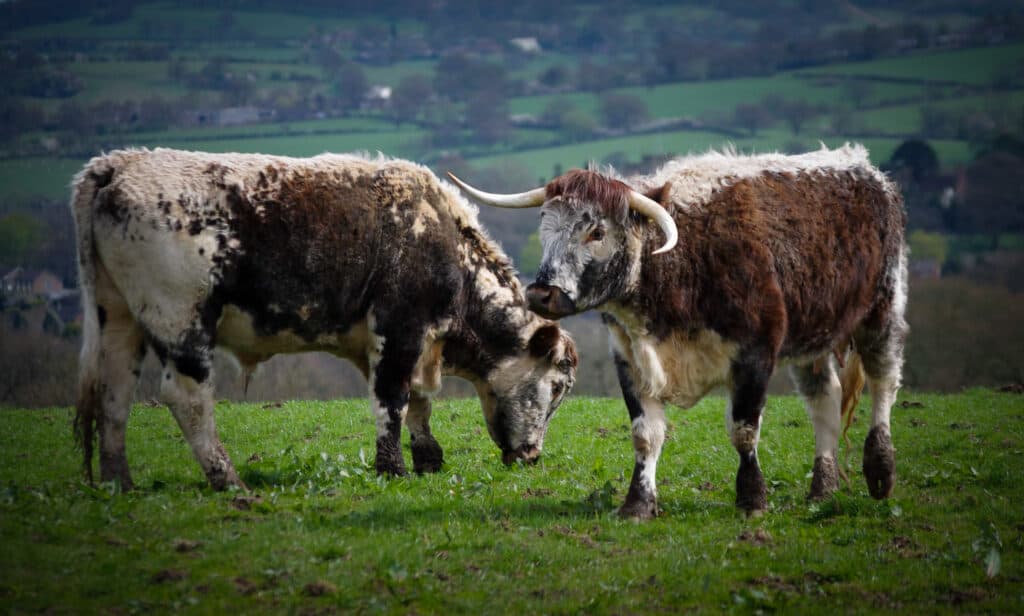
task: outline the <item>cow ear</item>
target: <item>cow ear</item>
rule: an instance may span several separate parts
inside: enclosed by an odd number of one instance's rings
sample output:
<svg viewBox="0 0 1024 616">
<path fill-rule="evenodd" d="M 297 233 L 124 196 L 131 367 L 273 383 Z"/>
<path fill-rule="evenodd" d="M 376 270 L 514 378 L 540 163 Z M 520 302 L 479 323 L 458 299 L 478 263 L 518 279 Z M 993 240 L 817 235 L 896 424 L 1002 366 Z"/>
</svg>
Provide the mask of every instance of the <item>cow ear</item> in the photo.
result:
<svg viewBox="0 0 1024 616">
<path fill-rule="evenodd" d="M 556 325 L 551 324 L 540 327 L 536 330 L 528 342 L 528 349 L 532 357 L 540 358 L 544 357 L 552 353 L 555 349 L 561 335 L 560 328 Z"/>
<path fill-rule="evenodd" d="M 664 185 L 649 189 L 642 194 L 648 198 L 660 204 L 668 210 L 671 211 L 671 203 L 670 198 L 671 186 L 671 182 L 666 182 Z"/>
</svg>

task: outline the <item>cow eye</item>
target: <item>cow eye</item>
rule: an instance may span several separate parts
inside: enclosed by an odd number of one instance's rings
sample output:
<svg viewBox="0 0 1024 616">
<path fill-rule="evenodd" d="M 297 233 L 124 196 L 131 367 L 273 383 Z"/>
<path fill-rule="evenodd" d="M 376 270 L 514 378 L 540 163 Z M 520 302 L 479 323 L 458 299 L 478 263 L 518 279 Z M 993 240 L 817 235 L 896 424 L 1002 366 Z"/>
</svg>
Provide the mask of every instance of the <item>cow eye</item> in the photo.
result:
<svg viewBox="0 0 1024 616">
<path fill-rule="evenodd" d="M 605 234 L 604 227 L 598 226 L 591 231 L 587 237 L 586 242 L 600 241 L 604 238 Z"/>
<path fill-rule="evenodd" d="M 563 388 L 563 383 L 557 382 L 553 384 L 551 389 L 552 393 L 552 398 L 556 398 L 560 396 L 562 392 Z"/>
</svg>

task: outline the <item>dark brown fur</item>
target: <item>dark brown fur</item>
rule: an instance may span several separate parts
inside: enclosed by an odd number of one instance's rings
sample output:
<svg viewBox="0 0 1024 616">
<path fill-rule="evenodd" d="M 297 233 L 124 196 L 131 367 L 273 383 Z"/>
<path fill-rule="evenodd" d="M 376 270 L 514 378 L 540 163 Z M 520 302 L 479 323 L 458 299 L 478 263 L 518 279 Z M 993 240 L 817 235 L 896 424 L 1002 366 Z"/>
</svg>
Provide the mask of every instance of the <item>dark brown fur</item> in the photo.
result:
<svg viewBox="0 0 1024 616">
<path fill-rule="evenodd" d="M 634 304 L 661 336 L 675 329 L 710 329 L 744 346 L 762 346 L 774 355 L 793 356 L 835 347 L 840 341 L 848 340 L 865 317 L 885 314 L 892 297 L 884 282 L 885 268 L 899 255 L 904 217 L 900 202 L 893 203 L 878 183 L 849 171 L 828 182 L 810 175 L 766 174 L 758 178 L 745 179 L 716 192 L 707 204 L 689 209 L 675 208 L 674 218 L 679 230 L 679 245 L 669 253 L 645 259 Z M 648 237 L 647 246 L 660 242 L 660 237 Z"/>
</svg>

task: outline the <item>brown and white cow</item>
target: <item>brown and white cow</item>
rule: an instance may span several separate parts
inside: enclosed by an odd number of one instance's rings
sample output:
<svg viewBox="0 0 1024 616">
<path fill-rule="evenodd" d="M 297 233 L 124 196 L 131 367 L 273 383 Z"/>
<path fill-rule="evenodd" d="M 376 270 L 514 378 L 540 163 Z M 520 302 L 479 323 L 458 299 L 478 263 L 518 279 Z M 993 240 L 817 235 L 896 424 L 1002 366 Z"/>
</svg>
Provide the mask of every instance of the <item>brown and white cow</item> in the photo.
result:
<svg viewBox="0 0 1024 616">
<path fill-rule="evenodd" d="M 231 352 L 247 369 L 277 353 L 322 350 L 349 359 L 368 377 L 377 428 L 376 470 L 397 475 L 406 473 L 399 441 L 403 419 L 410 432 L 414 471 L 437 471 L 442 464 L 442 449 L 429 431 L 430 397 L 440 388 L 442 373 L 463 376 L 476 386 L 491 437 L 502 448 L 504 461 L 537 459 L 549 419 L 573 384 L 577 362 L 573 343 L 556 324 L 530 312 L 510 261 L 479 227 L 474 207 L 424 167 L 398 160 L 327 154 L 307 159 L 245 154 L 213 154 L 160 149 L 118 151 L 92 159 L 75 178 L 72 206 L 77 228 L 80 277 L 85 315 L 76 426 L 90 480 L 94 434 L 99 433 L 101 478 L 132 488 L 125 452 L 125 428 L 142 358 L 152 348 L 163 365 L 161 392 L 214 489 L 242 484 L 215 432 L 211 356 L 215 347 Z"/>
<path fill-rule="evenodd" d="M 655 469 L 665 436 L 664 403 L 690 408 L 714 386 L 727 385 L 731 394 L 726 414 L 727 429 L 740 458 L 736 484 L 738 507 L 753 513 L 767 508 L 766 488 L 756 455 L 767 383 L 779 361 L 787 362 L 814 424 L 816 448 L 810 497 L 821 498 L 838 488 L 837 448 L 842 405 L 859 393 L 865 370 L 873 399 L 872 427 L 865 443 L 863 467 L 871 495 L 881 499 L 890 493 L 895 476 L 889 417 L 901 376 L 907 290 L 904 208 L 898 190 L 869 161 L 866 149 L 858 145 L 794 156 L 716 153 L 673 159 L 652 175 L 625 180 L 593 171 L 573 170 L 542 187 L 518 195 L 496 195 L 461 186 L 479 201 L 505 207 L 541 207 L 540 237 L 544 252 L 536 282 L 526 289 L 532 307 L 543 316 L 557 318 L 595 308 L 601 311 L 611 335 L 611 346 L 632 425 L 636 465 L 622 514 L 642 518 L 656 515 Z M 839 359 L 852 342 L 855 352 L 844 373 L 852 384 L 844 393 Z"/>
</svg>

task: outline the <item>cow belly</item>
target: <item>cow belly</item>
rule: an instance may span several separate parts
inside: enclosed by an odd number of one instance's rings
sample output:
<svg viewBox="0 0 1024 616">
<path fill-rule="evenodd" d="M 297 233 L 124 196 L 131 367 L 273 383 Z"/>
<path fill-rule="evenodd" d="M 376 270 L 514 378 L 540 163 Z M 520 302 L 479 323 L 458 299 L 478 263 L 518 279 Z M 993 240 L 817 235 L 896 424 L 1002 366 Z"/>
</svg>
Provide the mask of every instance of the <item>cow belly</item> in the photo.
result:
<svg viewBox="0 0 1024 616">
<path fill-rule="evenodd" d="M 365 319 L 354 324 L 343 334 L 324 334 L 310 341 L 289 330 L 282 330 L 269 335 L 258 335 L 254 327 L 252 316 L 240 308 L 229 304 L 224 307 L 217 325 L 217 346 L 231 352 L 244 364 L 258 363 L 276 354 L 312 351 L 325 351 L 353 361 L 358 365 L 365 364 L 368 351 L 368 327 Z"/>
<path fill-rule="evenodd" d="M 713 388 L 726 382 L 730 372 L 732 362 L 736 355 L 737 344 L 723 341 L 715 332 L 704 330 L 694 335 L 676 334 L 653 346 L 664 374 L 665 384 L 658 398 L 684 408 L 690 408 L 698 402 Z"/>
<path fill-rule="evenodd" d="M 709 330 L 676 333 L 660 340 L 643 333 L 629 331 L 617 323 L 609 325 L 613 348 L 618 352 L 634 367 L 642 393 L 663 401 L 685 408 L 692 407 L 714 387 L 726 383 L 729 376 L 732 362 L 737 353 L 738 345 L 724 340 L 717 334 Z"/>
</svg>

